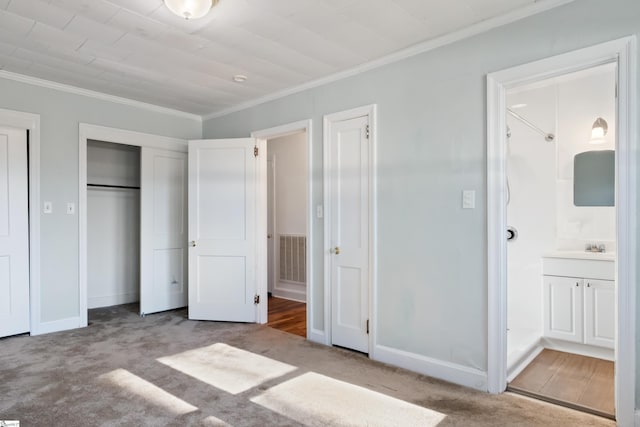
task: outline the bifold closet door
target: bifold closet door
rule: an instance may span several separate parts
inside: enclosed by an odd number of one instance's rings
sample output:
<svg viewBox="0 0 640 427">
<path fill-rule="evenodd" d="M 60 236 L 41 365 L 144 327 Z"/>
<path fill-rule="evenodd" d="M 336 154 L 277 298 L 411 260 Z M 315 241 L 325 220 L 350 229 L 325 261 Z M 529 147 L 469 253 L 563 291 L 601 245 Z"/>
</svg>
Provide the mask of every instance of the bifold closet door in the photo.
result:
<svg viewBox="0 0 640 427">
<path fill-rule="evenodd" d="M 0 337 L 29 332 L 29 241 L 28 218 L 28 177 L 27 136 L 25 130 L 6 128 L 0 128 Z"/>
<path fill-rule="evenodd" d="M 187 306 L 187 252 L 186 248 L 187 238 L 187 157 L 186 153 L 142 147 L 141 152 L 141 277 L 140 314 L 147 314 Z"/>
</svg>

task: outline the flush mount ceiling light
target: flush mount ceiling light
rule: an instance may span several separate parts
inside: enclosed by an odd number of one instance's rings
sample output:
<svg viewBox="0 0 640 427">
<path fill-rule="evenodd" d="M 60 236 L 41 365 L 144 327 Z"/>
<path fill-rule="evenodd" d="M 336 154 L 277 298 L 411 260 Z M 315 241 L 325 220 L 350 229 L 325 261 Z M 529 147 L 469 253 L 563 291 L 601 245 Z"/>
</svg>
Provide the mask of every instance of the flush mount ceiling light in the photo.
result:
<svg viewBox="0 0 640 427">
<path fill-rule="evenodd" d="M 589 141 L 590 144 L 602 144 L 606 142 L 605 137 L 608 131 L 608 125 L 605 119 L 598 117 L 594 122 L 592 126 L 591 137 Z"/>
<path fill-rule="evenodd" d="M 239 74 L 233 76 L 233 81 L 238 83 L 242 83 L 246 81 L 249 78 L 245 75 Z"/>
<path fill-rule="evenodd" d="M 200 18 L 206 15 L 212 7 L 216 5 L 220 0 L 163 0 L 168 9 L 175 14 L 187 20 Z"/>
</svg>

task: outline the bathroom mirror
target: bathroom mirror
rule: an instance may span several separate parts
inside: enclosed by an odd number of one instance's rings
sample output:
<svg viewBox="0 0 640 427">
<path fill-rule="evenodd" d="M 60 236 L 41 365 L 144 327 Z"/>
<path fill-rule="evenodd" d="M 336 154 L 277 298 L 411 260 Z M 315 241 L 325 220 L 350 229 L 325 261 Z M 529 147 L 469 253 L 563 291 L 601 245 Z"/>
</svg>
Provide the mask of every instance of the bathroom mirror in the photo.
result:
<svg viewBox="0 0 640 427">
<path fill-rule="evenodd" d="M 615 152 L 612 150 L 602 150 L 598 151 L 589 151 L 577 154 L 574 158 L 574 206 L 614 206 L 615 200 Z"/>
</svg>

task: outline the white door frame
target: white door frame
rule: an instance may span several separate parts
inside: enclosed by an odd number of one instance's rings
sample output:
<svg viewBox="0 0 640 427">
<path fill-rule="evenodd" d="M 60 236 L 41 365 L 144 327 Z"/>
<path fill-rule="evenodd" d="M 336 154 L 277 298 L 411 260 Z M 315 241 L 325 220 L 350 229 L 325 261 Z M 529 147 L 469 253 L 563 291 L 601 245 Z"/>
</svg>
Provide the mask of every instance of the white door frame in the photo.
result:
<svg viewBox="0 0 640 427">
<path fill-rule="evenodd" d="M 267 140 L 281 137 L 305 131 L 307 156 L 306 160 L 307 180 L 306 221 L 307 250 L 306 257 L 306 307 L 307 339 L 323 343 L 322 332 L 315 329 L 312 324 L 315 309 L 313 296 L 315 287 L 313 280 L 313 261 L 314 249 L 312 229 L 313 214 L 312 199 L 313 192 L 312 153 L 312 120 L 308 119 L 252 132 L 250 136 L 256 139 L 260 152 L 266 155 L 267 149 Z M 266 323 L 268 319 L 267 286 L 267 258 L 266 245 L 259 245 L 257 256 L 257 287 L 258 293 L 264 300 L 265 304 L 260 304 L 258 312 L 258 323 Z M 258 220 L 257 235 L 267 237 L 267 211 L 266 162 L 258 162 L 257 209 L 257 216 Z"/>
<path fill-rule="evenodd" d="M 30 297 L 29 309 L 30 313 L 30 335 L 36 335 L 47 332 L 41 323 L 41 305 L 40 252 L 41 247 L 40 226 L 40 145 L 40 115 L 4 109 L 0 109 L 0 126 L 4 126 L 27 130 L 29 131 L 28 143 L 29 151 L 28 165 L 29 169 L 29 181 L 28 185 L 29 197 L 29 275 Z"/>
<path fill-rule="evenodd" d="M 609 63 L 618 62 L 618 76 L 616 170 L 617 261 L 616 265 L 617 301 L 616 376 L 616 412 L 619 425 L 633 425 L 635 401 L 636 360 L 635 356 L 636 304 L 636 194 L 637 190 L 636 165 L 638 148 L 637 133 L 637 48 L 636 37 L 632 36 L 489 74 L 487 78 L 487 129 L 488 289 L 488 387 L 490 393 L 501 393 L 506 387 L 507 317 L 507 253 L 505 232 L 506 228 L 506 91 L 510 88 Z"/>
<path fill-rule="evenodd" d="M 267 179 L 267 235 L 269 228 L 269 214 L 271 214 L 271 239 L 267 241 L 267 252 L 273 251 L 272 257 L 273 257 L 271 264 L 272 270 L 272 275 L 267 274 L 267 292 L 269 291 L 268 286 L 268 281 L 272 279 L 273 285 L 272 291 L 275 290 L 276 284 L 276 271 L 278 271 L 277 266 L 279 266 L 279 254 L 276 250 L 276 240 L 275 236 L 277 235 L 276 222 L 276 212 L 277 208 L 276 203 L 276 196 L 277 192 L 275 186 L 276 185 L 275 180 L 276 157 L 274 153 L 271 159 L 267 158 L 266 181 Z M 271 178 L 272 182 L 272 202 L 271 209 L 269 209 L 268 191 L 269 181 Z M 271 162 L 271 171 L 268 166 L 270 160 Z M 267 273 L 269 267 L 267 265 Z M 268 254 L 267 256 L 267 263 L 268 261 Z"/>
<path fill-rule="evenodd" d="M 89 124 L 79 123 L 79 161 L 78 191 L 79 199 L 78 204 L 79 234 L 79 268 L 79 315 L 80 321 L 78 327 L 86 327 L 88 323 L 87 269 L 87 145 L 88 139 L 133 146 L 155 148 L 186 153 L 188 145 L 187 140 L 138 132 Z"/>
<path fill-rule="evenodd" d="M 377 202 L 376 155 L 377 133 L 377 104 L 373 104 L 326 115 L 323 118 L 323 152 L 324 160 L 323 165 L 324 207 L 324 322 L 325 334 L 323 342 L 327 345 L 331 345 L 331 321 L 332 317 L 331 294 L 331 226 L 331 175 L 330 171 L 332 166 L 329 162 L 330 156 L 329 148 L 332 123 L 365 116 L 369 117 L 369 185 L 369 249 L 368 264 L 369 272 L 369 358 L 375 359 L 375 352 L 377 341 L 377 278 L 376 267 L 377 253 L 376 249 L 377 239 L 377 218 L 376 213 Z"/>
</svg>

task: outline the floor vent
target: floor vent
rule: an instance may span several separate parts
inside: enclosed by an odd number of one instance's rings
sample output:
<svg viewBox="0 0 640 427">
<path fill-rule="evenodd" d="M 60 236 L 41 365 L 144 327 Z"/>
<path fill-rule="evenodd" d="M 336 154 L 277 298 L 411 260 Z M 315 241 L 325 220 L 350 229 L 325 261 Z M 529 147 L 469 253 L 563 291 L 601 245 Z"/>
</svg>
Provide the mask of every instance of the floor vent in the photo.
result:
<svg viewBox="0 0 640 427">
<path fill-rule="evenodd" d="M 279 237 L 280 246 L 279 251 L 279 274 L 280 280 L 298 283 L 306 283 L 306 235 L 285 235 L 281 234 Z"/>
</svg>

